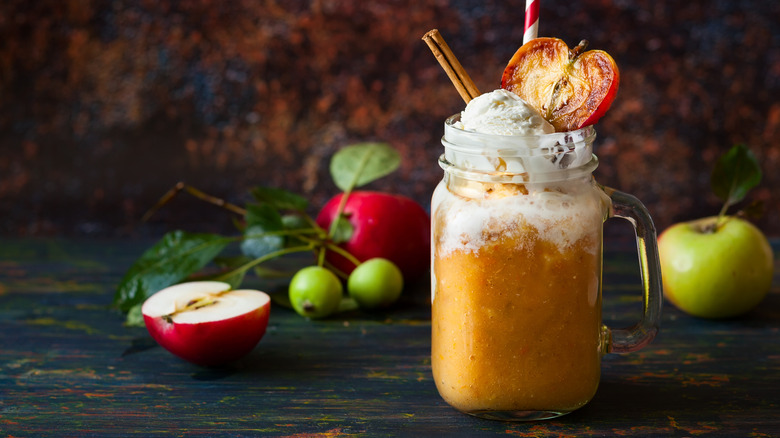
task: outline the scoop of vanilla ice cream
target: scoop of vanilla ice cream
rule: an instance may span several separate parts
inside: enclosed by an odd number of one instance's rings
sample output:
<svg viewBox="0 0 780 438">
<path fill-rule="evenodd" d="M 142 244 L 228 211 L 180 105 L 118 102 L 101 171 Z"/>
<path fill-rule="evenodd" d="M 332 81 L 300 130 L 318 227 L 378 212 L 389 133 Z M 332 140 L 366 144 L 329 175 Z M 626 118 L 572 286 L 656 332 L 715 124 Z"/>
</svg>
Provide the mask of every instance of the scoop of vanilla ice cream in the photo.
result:
<svg viewBox="0 0 780 438">
<path fill-rule="evenodd" d="M 459 127 L 464 130 L 496 135 L 537 135 L 553 133 L 555 129 L 537 111 L 521 98 L 512 92 L 502 89 L 497 90 L 483 94 L 471 100 L 462 113 Z"/>
</svg>

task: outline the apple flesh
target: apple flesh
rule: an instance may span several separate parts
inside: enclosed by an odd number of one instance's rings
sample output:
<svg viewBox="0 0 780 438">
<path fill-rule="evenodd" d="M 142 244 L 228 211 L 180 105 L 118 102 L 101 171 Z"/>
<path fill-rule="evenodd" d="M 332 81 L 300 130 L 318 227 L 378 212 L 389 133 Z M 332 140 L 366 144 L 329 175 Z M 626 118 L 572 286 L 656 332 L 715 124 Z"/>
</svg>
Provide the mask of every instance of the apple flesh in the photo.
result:
<svg viewBox="0 0 780 438">
<path fill-rule="evenodd" d="M 257 344 L 265 333 L 268 323 L 270 311 L 270 297 L 265 293 L 254 290 L 231 290 L 229 284 L 215 281 L 201 281 L 178 284 L 164 289 L 154 294 L 145 301 L 142 307 L 143 318 L 148 331 L 155 341 L 176 356 L 202 366 L 219 366 L 238 359 L 249 353 Z"/>
<path fill-rule="evenodd" d="M 355 191 L 349 195 L 344 209 L 344 213 L 355 230 L 350 239 L 339 245 L 362 262 L 374 258 L 385 258 L 394 263 L 401 271 L 406 281 L 412 281 L 428 270 L 430 262 L 430 218 L 424 209 L 412 199 L 403 196 L 371 191 Z M 338 194 L 326 203 L 318 214 L 316 222 L 327 231 L 335 218 L 343 194 Z M 342 272 L 349 274 L 355 269 L 355 265 L 339 254 L 329 250 L 325 259 Z"/>
<path fill-rule="evenodd" d="M 659 236 L 658 243 L 665 297 L 678 308 L 691 315 L 707 318 L 727 318 L 744 314 L 759 304 L 770 289 L 773 276 L 773 252 L 766 238 L 760 230 L 747 221 L 731 216 L 718 228 L 713 229 L 718 217 L 710 217 L 695 221 L 677 224 L 667 229 Z"/>
<path fill-rule="evenodd" d="M 594 124 L 606 113 L 616 96 L 619 84 L 619 70 L 613 58 L 605 52 L 600 50 L 585 51 L 585 40 L 571 51 L 564 41 L 556 38 L 536 38 L 521 46 L 510 60 L 502 75 L 502 88 L 515 93 L 532 106 L 559 132 L 566 132 Z"/>
</svg>

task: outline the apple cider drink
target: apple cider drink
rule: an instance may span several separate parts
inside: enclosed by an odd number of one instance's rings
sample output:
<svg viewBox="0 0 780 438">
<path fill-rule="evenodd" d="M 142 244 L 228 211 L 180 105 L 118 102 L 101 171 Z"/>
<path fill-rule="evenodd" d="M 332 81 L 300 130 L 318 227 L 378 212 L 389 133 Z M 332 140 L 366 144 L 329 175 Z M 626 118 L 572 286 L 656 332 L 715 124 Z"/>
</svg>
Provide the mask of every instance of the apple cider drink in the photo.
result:
<svg viewBox="0 0 780 438">
<path fill-rule="evenodd" d="M 661 305 L 661 284 L 655 229 L 646 208 L 633 196 L 597 185 L 592 175 L 598 161 L 592 150 L 595 132 L 592 125 L 608 110 L 617 90 L 619 75 L 614 60 L 603 51 L 585 51 L 586 40 L 570 51 L 563 41 L 553 38 L 534 38 L 517 51 L 502 74 L 501 89 L 480 95 L 434 30 L 424 37 L 440 61 L 447 58 L 445 69 L 468 104 L 463 112 L 446 120 L 442 142 L 445 151 L 438 161 L 445 173 L 432 197 L 432 372 L 440 395 L 454 408 L 470 414 L 492 419 L 525 420 L 551 418 L 571 412 L 587 403 L 596 392 L 600 378 L 600 363 L 603 353 L 634 351 L 648 344 L 656 334 Z M 613 330 L 601 323 L 602 223 L 611 216 L 630 220 L 637 237 L 645 310 L 639 323 L 630 328 Z"/>
<path fill-rule="evenodd" d="M 609 208 L 609 197 L 594 183 L 591 173 L 596 164 L 590 153 L 594 132 L 591 128 L 576 133 L 577 141 L 560 134 L 545 134 L 550 145 L 543 154 L 531 144 L 510 148 L 510 141 L 537 143 L 536 137 L 498 138 L 493 148 L 487 142 L 493 136 L 462 131 L 449 120 L 445 130 L 446 154 L 439 160 L 446 173 L 433 195 L 433 262 L 432 283 L 433 325 L 432 362 L 435 381 L 442 397 L 455 408 L 470 413 L 529 412 L 569 412 L 589 402 L 599 383 L 601 346 L 600 284 L 602 225 Z M 542 172 L 524 172 L 528 165 L 541 167 Z M 526 157 L 501 151 L 501 145 L 507 151 L 527 153 Z M 571 163 L 564 170 L 557 167 L 567 160 Z M 480 152 L 469 153 L 469 146 Z"/>
<path fill-rule="evenodd" d="M 524 135 L 496 135 L 464 130 L 459 115 L 448 118 L 442 142 L 446 149 L 439 161 L 445 176 L 432 194 L 432 368 L 436 385 L 443 399 L 460 411 L 488 418 L 515 420 L 549 418 L 568 413 L 586 404 L 595 394 L 600 378 L 600 356 L 613 349 L 611 331 L 601 324 L 602 222 L 626 205 L 636 209 L 639 204 L 629 197 L 627 201 L 598 185 L 591 175 L 598 162 L 591 150 L 596 131 L 590 126 L 573 132 Z"/>
</svg>

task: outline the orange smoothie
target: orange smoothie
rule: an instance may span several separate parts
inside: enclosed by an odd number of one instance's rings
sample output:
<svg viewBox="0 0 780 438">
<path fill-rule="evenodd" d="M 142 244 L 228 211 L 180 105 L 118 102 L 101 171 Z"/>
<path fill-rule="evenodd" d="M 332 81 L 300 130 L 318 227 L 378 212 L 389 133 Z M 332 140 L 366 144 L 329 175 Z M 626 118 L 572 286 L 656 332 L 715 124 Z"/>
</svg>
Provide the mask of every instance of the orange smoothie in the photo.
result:
<svg viewBox="0 0 780 438">
<path fill-rule="evenodd" d="M 595 394 L 599 381 L 602 350 L 601 295 L 602 228 L 609 206 L 609 199 L 590 177 L 553 184 L 540 185 L 467 181 L 450 175 L 437 188 L 433 196 L 432 365 L 435 382 L 442 398 L 458 410 L 469 413 L 500 412 L 521 415 L 527 412 L 569 412 L 586 404 Z"/>
</svg>

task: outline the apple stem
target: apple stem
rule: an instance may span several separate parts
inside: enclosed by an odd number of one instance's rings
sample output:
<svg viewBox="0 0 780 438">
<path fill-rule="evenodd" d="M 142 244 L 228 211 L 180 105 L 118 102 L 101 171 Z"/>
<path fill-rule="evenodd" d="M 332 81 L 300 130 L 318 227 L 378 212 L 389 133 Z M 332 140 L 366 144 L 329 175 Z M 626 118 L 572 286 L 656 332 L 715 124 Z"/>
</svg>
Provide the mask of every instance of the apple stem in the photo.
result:
<svg viewBox="0 0 780 438">
<path fill-rule="evenodd" d="M 295 252 L 311 251 L 315 245 L 309 244 L 307 245 L 302 245 L 283 249 L 266 254 L 263 256 L 246 263 L 233 270 L 219 276 L 214 280 L 227 279 L 237 274 L 246 272 L 253 267 L 266 261 L 288 254 L 297 253 Z"/>
<path fill-rule="evenodd" d="M 319 235 L 322 233 L 322 229 L 318 227 L 316 228 L 301 228 L 289 230 L 272 231 L 257 233 L 246 234 L 238 239 L 258 239 L 267 236 L 290 236 L 297 237 L 302 240 L 304 240 L 304 236 L 308 234 Z"/>
<path fill-rule="evenodd" d="M 353 189 L 358 186 L 358 182 L 359 178 L 369 161 L 371 154 L 365 154 L 357 165 L 357 168 L 354 172 L 352 179 L 344 190 L 343 194 L 328 233 L 328 237 L 331 238 L 334 236 L 337 226 L 338 221 L 341 217 L 346 206 L 347 201 Z"/>
<path fill-rule="evenodd" d="M 361 261 L 349 252 L 330 241 L 326 240 L 320 240 L 311 238 L 304 236 L 295 236 L 299 239 L 310 244 L 312 247 L 316 247 L 318 252 L 318 266 L 324 266 L 325 262 L 325 255 L 327 250 L 335 252 L 348 260 L 356 266 L 361 264 Z"/>
<path fill-rule="evenodd" d="M 579 44 L 572 49 L 570 50 L 569 57 L 570 61 L 574 61 L 577 57 L 584 53 L 589 43 L 586 39 L 582 39 Z"/>
<path fill-rule="evenodd" d="M 173 199 L 180 191 L 185 191 L 191 195 L 196 197 L 202 200 L 228 210 L 238 215 L 243 216 L 246 214 L 246 210 L 236 205 L 230 203 L 221 198 L 207 194 L 192 186 L 186 184 L 180 181 L 160 198 L 157 203 L 144 214 L 141 221 L 146 222 L 151 218 L 153 214 Z"/>
<path fill-rule="evenodd" d="M 317 265 L 321 267 L 324 265 L 325 261 L 326 251 L 322 248 L 319 249 L 317 256 Z"/>
<path fill-rule="evenodd" d="M 728 203 L 724 203 L 724 204 L 720 211 L 717 219 L 715 222 L 713 232 L 718 230 L 719 229 L 727 222 L 729 218 L 726 214 L 729 205 Z"/>
<path fill-rule="evenodd" d="M 343 192 L 343 193 L 336 211 L 327 234 L 327 239 L 332 239 L 335 234 L 338 224 L 344 215 L 343 213 L 349 196 L 350 196 L 354 182 Z M 323 246 L 319 252 L 318 257 L 318 266 L 322 267 L 324 265 L 326 253 L 329 248 Z M 361 170 L 363 166 L 361 162 Z M 344 217 L 345 221 L 346 217 Z"/>
<path fill-rule="evenodd" d="M 337 245 L 329 242 L 326 242 L 324 246 L 328 250 L 333 251 L 344 257 L 356 266 L 360 265 L 362 262 L 350 253 Z"/>
<path fill-rule="evenodd" d="M 327 235 L 327 231 L 322 229 L 316 222 L 312 217 L 307 214 L 302 214 L 303 219 L 310 225 L 312 226 L 310 227 L 325 236 Z"/>
<path fill-rule="evenodd" d="M 333 272 L 335 275 L 344 280 L 348 279 L 349 275 L 342 271 L 338 268 L 333 265 L 326 260 L 325 261 L 323 265 L 323 266 Z"/>
<path fill-rule="evenodd" d="M 335 234 L 337 227 L 338 221 L 342 218 L 345 207 L 349 196 L 351 192 L 351 189 L 347 189 L 349 190 L 344 191 L 333 220 L 330 227 L 328 231 L 328 238 L 332 238 Z"/>
</svg>

